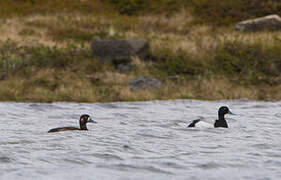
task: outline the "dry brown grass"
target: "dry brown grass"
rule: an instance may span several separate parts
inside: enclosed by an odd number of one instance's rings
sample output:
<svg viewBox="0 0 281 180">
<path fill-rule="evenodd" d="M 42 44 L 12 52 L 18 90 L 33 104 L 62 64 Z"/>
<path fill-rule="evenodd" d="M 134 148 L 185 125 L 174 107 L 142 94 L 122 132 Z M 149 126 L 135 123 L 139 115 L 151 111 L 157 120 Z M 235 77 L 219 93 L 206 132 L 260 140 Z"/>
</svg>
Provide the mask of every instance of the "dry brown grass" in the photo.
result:
<svg viewBox="0 0 281 180">
<path fill-rule="evenodd" d="M 74 83 L 77 79 L 75 81 L 65 80 L 53 91 L 43 86 L 30 86 L 30 82 L 23 80 L 13 79 L 13 81 L 1 81 L 0 84 L 2 88 L 0 88 L 1 100 L 28 101 L 46 102 L 59 101 L 75 101 L 84 102 L 111 101 L 115 100 L 122 101 L 138 101 L 156 99 L 162 100 L 173 99 L 181 99 L 185 98 L 194 99 L 215 100 L 220 99 L 234 99 L 241 98 L 260 99 L 264 100 L 269 99 L 281 99 L 280 94 L 281 86 L 271 88 L 269 87 L 262 87 L 258 88 L 254 86 L 242 87 L 230 82 L 226 79 L 205 79 L 198 81 L 188 81 L 179 85 L 171 81 L 167 81 L 161 89 L 149 90 L 142 90 L 135 92 L 130 91 L 129 86 L 120 82 L 109 85 L 103 85 L 103 88 L 91 85 L 87 80 L 82 80 L 82 82 Z M 114 92 L 116 92 L 112 94 L 106 94 Z M 24 90 L 23 87 L 27 87 Z M 104 87 L 108 87 L 105 90 Z"/>
<path fill-rule="evenodd" d="M 119 36 L 126 38 L 140 38 L 151 39 L 152 52 L 156 53 L 162 49 L 170 49 L 170 51 L 175 53 L 180 49 L 186 51 L 191 54 L 200 56 L 217 47 L 217 45 L 226 41 L 243 41 L 249 43 L 262 42 L 270 44 L 275 39 L 281 39 L 281 32 L 242 33 L 235 31 L 230 28 L 222 28 L 214 31 L 209 26 L 203 25 L 193 25 L 192 22 L 193 19 L 191 14 L 183 10 L 171 17 L 160 16 L 128 17 L 105 17 L 90 15 L 85 15 L 77 13 L 72 16 L 65 14 L 44 15 L 29 16 L 22 18 L 14 18 L 8 19 L 2 23 L 0 27 L 1 33 L 0 40 L 4 41 L 8 39 L 24 44 L 39 43 L 50 46 L 64 46 L 70 41 L 77 44 L 78 46 L 82 43 L 71 41 L 71 37 L 68 39 L 64 39 L 64 33 L 70 29 L 74 29 L 71 35 L 75 36 L 75 32 L 80 33 L 104 33 L 104 34 L 112 37 Z M 32 35 L 21 35 L 21 32 L 26 29 L 33 31 Z M 88 42 L 84 42 L 85 44 L 89 44 Z"/>
<path fill-rule="evenodd" d="M 21 18 L 14 18 L 6 20 L 0 27 L 1 31 L 0 41 L 5 41 L 9 39 L 16 42 L 20 45 L 33 44 L 40 43 L 48 46 L 52 46 L 56 45 L 56 43 L 46 36 L 46 31 L 43 30 L 45 29 L 40 29 L 28 26 L 25 23 Z M 28 36 L 24 35 L 21 35 L 21 32 L 26 29 L 28 29 L 34 31 L 33 35 Z M 45 17 L 40 17 L 43 18 Z"/>
</svg>

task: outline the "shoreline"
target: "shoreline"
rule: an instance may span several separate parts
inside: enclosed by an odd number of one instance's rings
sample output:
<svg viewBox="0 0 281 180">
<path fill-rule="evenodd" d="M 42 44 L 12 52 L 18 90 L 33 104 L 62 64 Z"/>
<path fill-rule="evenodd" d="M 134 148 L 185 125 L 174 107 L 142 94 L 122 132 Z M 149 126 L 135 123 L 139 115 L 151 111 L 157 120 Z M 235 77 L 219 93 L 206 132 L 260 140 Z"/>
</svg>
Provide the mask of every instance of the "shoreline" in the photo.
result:
<svg viewBox="0 0 281 180">
<path fill-rule="evenodd" d="M 18 104 L 22 103 L 33 104 L 66 104 L 70 103 L 71 104 L 108 104 L 108 103 L 112 104 L 117 103 L 117 104 L 122 103 L 126 103 L 124 104 L 131 103 L 141 103 L 160 102 L 178 102 L 182 101 L 201 102 L 225 102 L 223 101 L 232 102 L 260 102 L 269 103 L 280 102 L 281 100 L 256 100 L 245 98 L 241 98 L 239 99 L 226 99 L 210 100 L 192 99 L 170 99 L 162 100 L 158 99 L 138 101 L 117 101 L 99 102 L 85 102 L 67 101 L 61 101 L 45 102 L 27 101 L 0 101 L 0 103 L 9 103 L 13 104 L 14 103 Z"/>
</svg>

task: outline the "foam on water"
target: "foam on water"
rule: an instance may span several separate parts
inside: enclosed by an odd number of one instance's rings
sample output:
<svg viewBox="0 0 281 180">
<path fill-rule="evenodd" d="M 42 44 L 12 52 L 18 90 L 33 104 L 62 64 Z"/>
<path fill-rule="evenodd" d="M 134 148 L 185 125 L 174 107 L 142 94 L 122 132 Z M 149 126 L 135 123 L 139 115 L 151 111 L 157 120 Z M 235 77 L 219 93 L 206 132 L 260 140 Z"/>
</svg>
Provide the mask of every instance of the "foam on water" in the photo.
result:
<svg viewBox="0 0 281 180">
<path fill-rule="evenodd" d="M 243 100 L 229 101 L 211 101 L 177 100 L 175 101 L 159 101 L 123 103 L 95 103 L 91 104 L 67 103 L 42 104 L 38 103 L 0 103 L 0 179 L 66 179 L 70 180 L 81 179 L 160 179 L 231 179 L 281 179 L 281 102 L 259 102 Z M 226 116 L 230 128 L 208 128 L 202 129 L 187 128 L 188 123 L 195 119 L 202 118 L 213 120 L 217 118 L 217 110 L 222 105 L 227 105 L 237 116 Z M 51 128 L 62 126 L 78 126 L 78 119 L 80 114 L 89 113 L 99 124 L 88 124 L 89 131 L 69 131 L 57 133 L 46 133 Z"/>
</svg>

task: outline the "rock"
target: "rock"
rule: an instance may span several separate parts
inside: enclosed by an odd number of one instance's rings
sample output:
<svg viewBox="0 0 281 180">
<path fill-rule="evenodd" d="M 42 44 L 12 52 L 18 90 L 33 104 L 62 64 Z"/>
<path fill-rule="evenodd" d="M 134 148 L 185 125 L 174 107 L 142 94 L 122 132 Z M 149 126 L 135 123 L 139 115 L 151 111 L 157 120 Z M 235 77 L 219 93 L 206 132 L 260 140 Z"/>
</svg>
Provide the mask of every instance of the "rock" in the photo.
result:
<svg viewBox="0 0 281 180">
<path fill-rule="evenodd" d="M 261 31 L 265 30 L 276 31 L 281 30 L 281 18 L 277 15 L 270 15 L 268 16 L 262 17 L 251 20 L 248 20 L 240 22 L 237 25 L 236 23 L 235 29 L 241 31 L 245 32 L 248 31 Z"/>
<path fill-rule="evenodd" d="M 130 63 L 124 63 L 117 65 L 117 68 L 118 72 L 122 73 L 126 73 L 130 72 L 133 68 L 133 65 Z"/>
<path fill-rule="evenodd" d="M 142 77 L 141 77 L 134 79 L 129 82 L 131 92 L 132 91 L 137 91 L 141 89 L 148 89 L 155 88 L 159 88 L 163 85 L 162 84 L 159 80 L 146 78 Z"/>
<path fill-rule="evenodd" d="M 139 56 L 139 57 L 144 59 L 145 58 L 149 55 L 149 44 L 148 42 L 144 40 L 124 39 L 108 39 L 104 40 L 100 39 L 95 39 L 92 44 L 91 47 L 92 47 L 93 55 L 99 58 L 101 62 L 110 61 L 115 63 L 116 64 L 127 63 L 131 61 L 131 56 Z"/>
</svg>

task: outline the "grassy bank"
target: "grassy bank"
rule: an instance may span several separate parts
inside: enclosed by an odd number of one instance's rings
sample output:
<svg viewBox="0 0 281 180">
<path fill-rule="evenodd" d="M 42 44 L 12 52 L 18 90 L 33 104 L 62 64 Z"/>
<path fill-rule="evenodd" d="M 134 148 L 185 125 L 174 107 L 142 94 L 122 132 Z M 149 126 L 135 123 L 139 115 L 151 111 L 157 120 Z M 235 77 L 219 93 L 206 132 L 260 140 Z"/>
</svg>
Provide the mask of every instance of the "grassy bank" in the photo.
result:
<svg viewBox="0 0 281 180">
<path fill-rule="evenodd" d="M 133 13 L 128 13 L 121 9 L 125 6 L 114 1 L 103 3 L 99 1 L 59 1 L 53 0 L 44 5 L 42 1 L 29 1 L 21 0 L 8 2 L 0 0 L 1 10 L 0 31 L 0 101 L 37 101 L 41 102 L 64 101 L 95 102 L 189 98 L 200 99 L 224 99 L 247 98 L 262 100 L 269 99 L 281 100 L 281 94 L 281 32 L 268 32 L 242 33 L 234 31 L 233 24 L 239 17 L 229 20 L 210 21 L 214 15 L 199 21 L 198 17 L 204 17 L 204 14 L 198 15 L 203 4 L 195 4 L 191 1 L 180 8 L 176 3 L 169 7 L 169 1 L 161 1 L 161 6 L 143 4 L 136 1 Z M 135 38 L 146 39 L 151 43 L 151 61 L 144 61 L 136 57 L 132 58 L 134 67 L 131 72 L 124 74 L 118 72 L 112 63 L 102 64 L 91 54 L 90 43 L 94 37 L 111 38 Z M 162 81 L 163 89 L 143 90 L 136 92 L 131 92 L 128 85 L 129 81 L 140 76 L 156 78 Z M 214 23 L 205 23 L 204 20 L 208 21 Z"/>
</svg>

